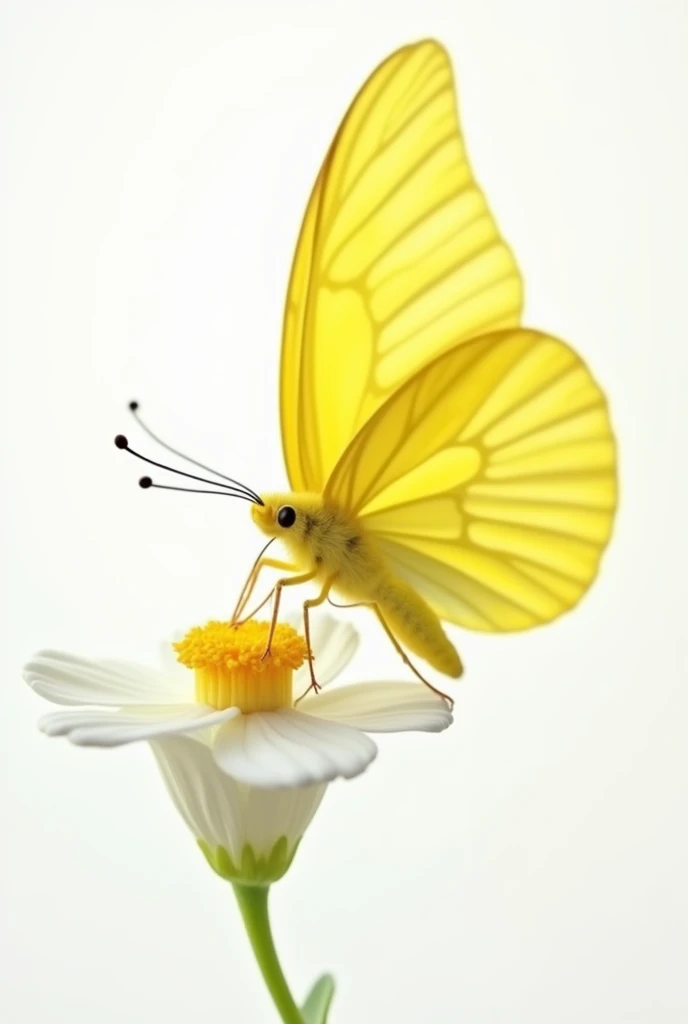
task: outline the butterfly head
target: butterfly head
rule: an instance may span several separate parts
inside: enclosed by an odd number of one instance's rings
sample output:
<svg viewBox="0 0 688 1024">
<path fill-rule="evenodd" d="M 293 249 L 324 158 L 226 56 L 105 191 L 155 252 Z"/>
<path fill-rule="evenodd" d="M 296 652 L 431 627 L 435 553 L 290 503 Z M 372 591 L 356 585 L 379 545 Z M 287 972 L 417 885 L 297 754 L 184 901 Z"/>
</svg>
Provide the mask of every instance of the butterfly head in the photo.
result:
<svg viewBox="0 0 688 1024">
<path fill-rule="evenodd" d="M 319 495 L 293 492 L 261 494 L 262 505 L 252 505 L 251 510 L 252 519 L 262 532 L 271 537 L 278 537 L 287 541 L 304 541 L 313 528 L 314 518 L 322 508 L 322 499 Z"/>
<path fill-rule="evenodd" d="M 295 493 L 284 492 L 261 495 L 262 505 L 254 505 L 251 509 L 252 518 L 255 524 L 268 536 L 279 537 L 291 532 L 295 534 L 300 532 L 298 522 L 302 519 L 301 496 Z"/>
</svg>

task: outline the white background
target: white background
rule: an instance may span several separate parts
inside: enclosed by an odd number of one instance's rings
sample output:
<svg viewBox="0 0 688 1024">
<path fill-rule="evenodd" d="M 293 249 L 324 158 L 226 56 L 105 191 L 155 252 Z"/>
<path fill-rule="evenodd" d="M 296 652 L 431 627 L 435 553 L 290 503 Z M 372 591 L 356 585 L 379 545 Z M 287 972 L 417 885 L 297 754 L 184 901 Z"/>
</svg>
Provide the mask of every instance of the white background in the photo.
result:
<svg viewBox="0 0 688 1024">
<path fill-rule="evenodd" d="M 621 450 L 622 509 L 600 579 L 577 612 L 545 630 L 508 639 L 455 633 L 468 671 L 457 687 L 457 724 L 443 736 L 390 737 L 367 776 L 332 786 L 288 877 L 273 892 L 275 928 L 288 975 L 298 995 L 326 968 L 338 977 L 332 1024 L 387 1022 L 678 1024 L 687 1019 L 686 963 L 686 433 L 688 173 L 686 130 L 688 8 L 679 0 L 552 2 L 488 0 L 338 3 L 17 1 L 4 4 L 2 130 L 10 155 L 3 171 L 3 419 L 2 798 L 2 1016 L 13 1022 L 274 1021 L 227 886 L 210 873 L 163 792 L 147 748 L 87 752 L 41 736 L 33 723 L 46 708 L 20 681 L 20 666 L 39 646 L 152 661 L 158 640 L 175 628 L 225 614 L 260 543 L 243 504 L 138 490 L 139 467 L 111 444 L 118 430 L 138 438 L 125 402 L 139 398 L 154 430 L 263 491 L 285 486 L 278 427 L 277 382 L 281 311 L 294 241 L 311 184 L 344 108 L 371 69 L 399 44 L 433 34 L 446 44 L 456 65 L 462 118 L 474 166 L 526 275 L 528 324 L 548 328 L 576 344 L 609 393 Z M 404 676 L 384 639 L 362 613 L 364 644 L 348 677 Z"/>
</svg>

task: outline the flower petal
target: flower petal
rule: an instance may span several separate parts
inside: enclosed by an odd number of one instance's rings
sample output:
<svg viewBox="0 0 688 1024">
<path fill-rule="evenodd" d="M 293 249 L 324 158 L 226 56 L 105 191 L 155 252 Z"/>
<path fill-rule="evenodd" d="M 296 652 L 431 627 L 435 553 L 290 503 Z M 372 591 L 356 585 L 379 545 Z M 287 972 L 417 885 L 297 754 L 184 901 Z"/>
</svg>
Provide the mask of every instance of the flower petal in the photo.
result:
<svg viewBox="0 0 688 1024">
<path fill-rule="evenodd" d="M 247 786 L 237 782 L 245 794 L 244 810 L 246 838 L 256 853 L 269 852 L 279 838 L 285 835 L 290 853 L 306 830 L 321 802 L 327 788 L 327 783 L 298 787 L 276 789 Z M 227 776 L 216 767 L 217 773 Z"/>
<path fill-rule="evenodd" d="M 371 732 L 386 732 L 417 731 L 439 732 L 447 728 L 454 719 L 446 702 L 427 687 L 420 684 L 409 682 L 365 682 L 336 688 L 322 694 L 310 694 L 299 703 L 299 709 L 315 717 L 324 718 Z"/>
<path fill-rule="evenodd" d="M 208 746 L 180 736 L 156 739 L 150 744 L 172 800 L 194 836 L 203 839 L 213 847 L 222 846 L 235 858 L 239 858 L 244 844 L 242 824 L 242 794 L 240 785 L 218 769 Z"/>
<path fill-rule="evenodd" d="M 52 713 L 43 717 L 38 723 L 41 730 L 51 736 L 65 736 L 76 745 L 111 747 L 162 736 L 189 732 L 223 724 L 240 713 L 237 708 L 230 708 L 219 711 L 205 705 L 182 705 L 161 705 L 154 707 L 131 706 L 110 710 L 89 709 Z"/>
<path fill-rule="evenodd" d="M 289 709 L 282 709 L 272 712 L 258 712 L 238 717 L 222 726 L 214 740 L 214 757 L 221 769 L 238 780 L 259 787 L 282 788 L 303 786 L 329 781 L 340 776 L 350 778 L 362 772 L 375 757 L 378 750 L 372 740 L 359 730 Z"/>
<path fill-rule="evenodd" d="M 241 862 L 244 846 L 248 843 L 257 857 L 268 856 L 282 836 L 286 838 L 289 856 L 303 835 L 320 803 L 326 789 L 325 784 L 289 790 L 259 789 L 239 783 L 219 769 L 208 746 L 185 737 L 167 737 L 150 743 L 172 800 L 194 836 L 213 847 L 222 846 L 237 864 Z"/>
<path fill-rule="evenodd" d="M 359 636 L 357 632 L 349 623 L 338 620 L 328 615 L 312 615 L 311 642 L 314 658 L 314 668 L 317 681 L 321 687 L 327 685 L 341 673 L 351 660 L 358 646 Z M 310 674 L 307 663 L 294 673 L 294 693 L 297 695 L 310 686 Z"/>
<path fill-rule="evenodd" d="M 23 671 L 24 680 L 40 695 L 55 703 L 67 705 L 94 704 L 116 706 L 126 704 L 181 703 L 193 700 L 193 678 L 190 673 L 186 685 L 158 671 L 118 661 L 92 661 L 55 651 L 42 651 L 32 658 Z"/>
</svg>

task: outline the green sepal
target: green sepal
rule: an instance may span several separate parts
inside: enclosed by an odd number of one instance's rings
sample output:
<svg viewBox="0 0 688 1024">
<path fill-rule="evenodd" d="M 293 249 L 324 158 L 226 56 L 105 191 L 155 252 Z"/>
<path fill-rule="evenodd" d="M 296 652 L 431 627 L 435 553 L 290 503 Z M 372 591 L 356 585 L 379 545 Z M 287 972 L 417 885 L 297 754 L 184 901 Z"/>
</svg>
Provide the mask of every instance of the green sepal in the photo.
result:
<svg viewBox="0 0 688 1024">
<path fill-rule="evenodd" d="M 319 978 L 311 990 L 302 1008 L 302 1013 L 305 1024 L 326 1024 L 335 989 L 334 979 L 331 975 L 325 974 Z"/>
<path fill-rule="evenodd" d="M 298 847 L 298 842 L 290 853 L 287 838 L 283 835 L 276 842 L 267 855 L 257 856 L 251 845 L 247 843 L 243 846 L 239 864 L 235 863 L 226 849 L 221 846 L 213 847 L 201 838 L 196 841 L 213 871 L 226 881 L 246 885 L 265 886 L 282 878 L 289 868 Z"/>
</svg>

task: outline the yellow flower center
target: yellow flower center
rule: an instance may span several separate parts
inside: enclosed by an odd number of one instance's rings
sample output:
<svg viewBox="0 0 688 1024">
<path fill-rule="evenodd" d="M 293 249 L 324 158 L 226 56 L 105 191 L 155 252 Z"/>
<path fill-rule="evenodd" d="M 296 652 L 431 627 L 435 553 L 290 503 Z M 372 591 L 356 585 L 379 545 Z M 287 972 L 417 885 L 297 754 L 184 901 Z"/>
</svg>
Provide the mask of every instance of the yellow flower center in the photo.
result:
<svg viewBox="0 0 688 1024">
<path fill-rule="evenodd" d="M 237 707 L 245 713 L 291 707 L 293 702 L 292 681 L 293 670 L 302 665 L 307 655 L 305 640 L 289 625 L 279 622 L 274 631 L 269 655 L 264 656 L 269 629 L 269 622 L 250 620 L 237 626 L 226 622 L 212 621 L 201 627 L 193 627 L 181 641 L 173 644 L 179 661 L 195 671 L 195 700 L 219 709 Z"/>
</svg>

